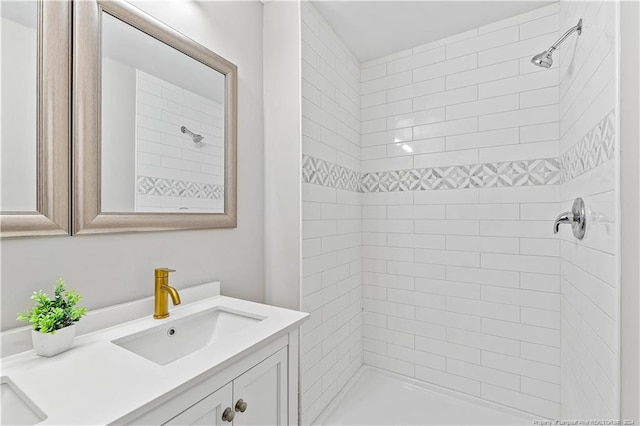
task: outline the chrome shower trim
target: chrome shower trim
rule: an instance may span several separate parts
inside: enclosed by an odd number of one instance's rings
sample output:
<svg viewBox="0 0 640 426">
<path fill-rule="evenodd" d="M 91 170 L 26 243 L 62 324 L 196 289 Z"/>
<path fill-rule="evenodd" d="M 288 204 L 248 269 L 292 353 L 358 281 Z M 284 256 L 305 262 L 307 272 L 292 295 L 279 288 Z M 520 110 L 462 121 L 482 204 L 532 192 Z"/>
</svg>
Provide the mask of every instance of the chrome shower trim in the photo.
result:
<svg viewBox="0 0 640 426">
<path fill-rule="evenodd" d="M 531 61 L 534 65 L 545 68 L 550 68 L 553 63 L 552 54 L 573 32 L 577 32 L 581 36 L 582 28 L 582 18 L 580 18 L 576 26 L 573 27 L 568 30 L 554 43 L 553 43 L 549 49 L 539 54 L 534 56 Z"/>
<path fill-rule="evenodd" d="M 185 127 L 187 126 L 181 126 L 180 130 L 183 134 L 187 134 L 191 136 L 194 143 L 201 143 L 204 138 L 201 134 L 196 134 Z"/>
<path fill-rule="evenodd" d="M 578 35 L 581 35 L 582 29 L 582 18 L 580 18 L 576 26 L 573 27 L 568 30 L 561 36 L 559 40 L 554 43 L 550 48 L 549 50 L 551 53 L 558 48 L 560 44 L 562 44 L 568 36 L 574 32 L 574 31 L 578 33 Z"/>
<path fill-rule="evenodd" d="M 579 240 L 581 240 L 585 237 L 587 223 L 585 203 L 582 198 L 576 198 L 573 203 L 571 212 L 566 212 L 559 215 L 554 222 L 553 229 L 554 234 L 559 233 L 559 226 L 562 224 L 570 224 L 572 228 L 573 236 Z"/>
</svg>

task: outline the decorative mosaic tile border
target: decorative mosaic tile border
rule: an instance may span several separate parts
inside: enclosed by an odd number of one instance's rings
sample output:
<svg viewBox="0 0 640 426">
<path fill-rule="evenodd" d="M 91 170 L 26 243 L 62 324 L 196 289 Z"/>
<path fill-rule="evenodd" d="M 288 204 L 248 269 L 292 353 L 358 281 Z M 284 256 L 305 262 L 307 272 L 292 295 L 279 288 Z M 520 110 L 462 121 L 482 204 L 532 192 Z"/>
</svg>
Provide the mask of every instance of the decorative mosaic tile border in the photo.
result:
<svg viewBox="0 0 640 426">
<path fill-rule="evenodd" d="M 561 169 L 561 182 L 567 182 L 589 171 L 613 158 L 615 154 L 615 112 L 611 111 L 576 144 L 560 157 Z"/>
<path fill-rule="evenodd" d="M 137 176 L 137 193 L 143 195 L 179 197 L 210 199 L 224 199 L 224 187 L 220 185 L 187 181 L 160 178 L 144 176 Z"/>
<path fill-rule="evenodd" d="M 542 159 L 454 166 L 426 168 L 409 170 L 366 173 L 362 175 L 361 185 L 363 192 L 385 192 L 453 189 L 547 185 L 559 184 L 559 161 L 556 157 L 548 159 Z"/>
<path fill-rule="evenodd" d="M 541 159 L 429 168 L 361 173 L 312 157 L 303 155 L 303 182 L 359 192 L 388 192 L 497 187 L 543 185 L 560 184 L 560 163 L 558 158 Z"/>
<path fill-rule="evenodd" d="M 311 156 L 303 155 L 302 160 L 302 170 L 303 182 L 321 185 L 356 192 L 362 192 L 360 187 L 361 173 Z"/>
</svg>

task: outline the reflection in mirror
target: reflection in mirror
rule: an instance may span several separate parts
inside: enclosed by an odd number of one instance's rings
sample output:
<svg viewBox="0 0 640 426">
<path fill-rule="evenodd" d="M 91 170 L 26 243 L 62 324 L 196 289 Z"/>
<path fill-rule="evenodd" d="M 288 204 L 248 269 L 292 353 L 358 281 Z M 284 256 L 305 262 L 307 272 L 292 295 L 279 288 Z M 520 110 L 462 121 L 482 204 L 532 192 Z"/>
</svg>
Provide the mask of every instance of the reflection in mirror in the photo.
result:
<svg viewBox="0 0 640 426">
<path fill-rule="evenodd" d="M 38 6 L 36 1 L 1 1 L 0 6 L 1 82 L 1 137 L 0 141 L 1 159 L 1 176 L 2 188 L 0 202 L 0 211 L 5 212 L 35 212 L 37 208 L 37 101 L 37 59 L 38 53 L 37 38 Z"/>
<path fill-rule="evenodd" d="M 101 15 L 102 25 L 102 70 L 101 139 L 101 211 L 109 213 L 129 212 L 182 213 L 224 213 L 225 79 L 225 75 L 118 19 L 103 11 Z"/>
<path fill-rule="evenodd" d="M 230 228 L 237 226 L 237 67 L 227 60 L 123 0 L 86 0 L 74 2 L 73 13 L 73 139 L 73 216 L 72 231 L 73 235 L 119 232 L 139 232 L 190 229 Z"/>
</svg>

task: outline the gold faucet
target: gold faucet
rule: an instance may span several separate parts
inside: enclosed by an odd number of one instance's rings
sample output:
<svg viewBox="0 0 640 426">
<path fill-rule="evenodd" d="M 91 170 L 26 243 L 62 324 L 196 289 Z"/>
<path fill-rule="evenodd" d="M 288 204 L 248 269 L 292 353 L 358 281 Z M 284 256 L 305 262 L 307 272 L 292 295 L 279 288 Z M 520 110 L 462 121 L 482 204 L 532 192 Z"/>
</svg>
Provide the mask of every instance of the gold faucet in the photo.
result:
<svg viewBox="0 0 640 426">
<path fill-rule="evenodd" d="M 180 297 L 176 289 L 170 286 L 169 285 L 169 273 L 176 271 L 168 268 L 157 268 L 155 271 L 155 308 L 153 317 L 156 319 L 161 319 L 169 317 L 168 306 L 168 299 L 167 295 L 170 295 L 174 306 L 181 303 Z"/>
</svg>

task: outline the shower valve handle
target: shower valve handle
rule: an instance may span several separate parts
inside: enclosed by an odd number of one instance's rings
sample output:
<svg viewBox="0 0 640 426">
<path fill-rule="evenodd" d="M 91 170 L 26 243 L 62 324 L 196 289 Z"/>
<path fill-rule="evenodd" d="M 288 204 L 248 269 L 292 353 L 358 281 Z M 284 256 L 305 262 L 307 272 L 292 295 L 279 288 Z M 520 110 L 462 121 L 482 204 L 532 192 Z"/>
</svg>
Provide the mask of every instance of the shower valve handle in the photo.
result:
<svg viewBox="0 0 640 426">
<path fill-rule="evenodd" d="M 555 221 L 553 227 L 554 234 L 558 233 L 560 224 L 571 224 L 573 235 L 579 240 L 583 239 L 586 231 L 586 217 L 584 201 L 580 198 L 578 198 L 573 202 L 572 211 L 563 213 L 558 216 Z"/>
</svg>

